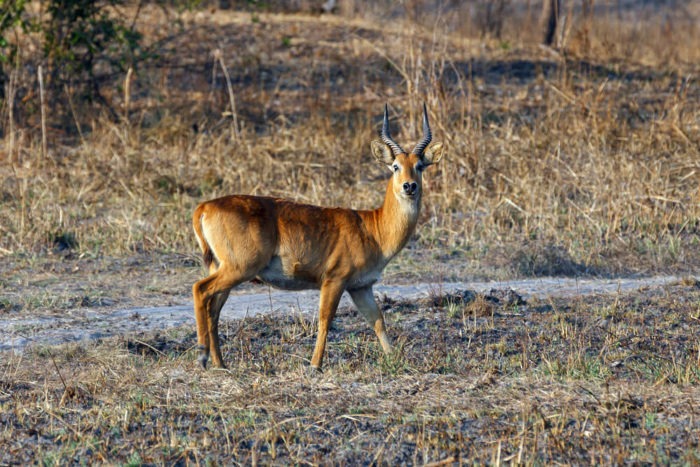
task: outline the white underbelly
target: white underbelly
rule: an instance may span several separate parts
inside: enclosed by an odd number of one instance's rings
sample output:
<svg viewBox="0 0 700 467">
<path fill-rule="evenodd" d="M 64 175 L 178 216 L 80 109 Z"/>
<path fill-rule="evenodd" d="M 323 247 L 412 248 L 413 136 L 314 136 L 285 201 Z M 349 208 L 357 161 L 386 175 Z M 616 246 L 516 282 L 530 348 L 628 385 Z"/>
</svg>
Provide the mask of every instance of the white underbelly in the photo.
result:
<svg viewBox="0 0 700 467">
<path fill-rule="evenodd" d="M 276 288 L 287 290 L 294 290 L 319 289 L 318 283 L 303 277 L 299 277 L 291 274 L 285 273 L 282 263 L 279 257 L 274 257 L 263 270 L 259 272 L 256 278 Z"/>
<path fill-rule="evenodd" d="M 346 289 L 348 290 L 359 289 L 372 285 L 378 281 L 381 277 L 382 269 L 377 269 L 373 270 L 367 271 L 348 282 Z"/>
<path fill-rule="evenodd" d="M 295 271 L 286 271 L 281 259 L 276 255 L 261 272 L 255 277 L 265 283 L 277 288 L 285 290 L 295 290 L 320 289 L 320 282 L 302 274 L 295 273 Z M 359 289 L 370 286 L 377 282 L 381 277 L 384 265 L 381 264 L 370 270 L 357 271 L 353 277 L 349 278 L 345 288 L 347 290 L 352 290 Z"/>
</svg>

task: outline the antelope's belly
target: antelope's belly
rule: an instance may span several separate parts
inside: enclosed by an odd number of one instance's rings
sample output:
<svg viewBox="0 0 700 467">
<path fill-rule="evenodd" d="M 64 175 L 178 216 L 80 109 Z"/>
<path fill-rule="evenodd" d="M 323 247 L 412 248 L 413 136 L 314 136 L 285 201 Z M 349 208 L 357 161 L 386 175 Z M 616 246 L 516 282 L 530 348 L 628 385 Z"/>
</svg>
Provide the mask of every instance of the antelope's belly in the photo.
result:
<svg viewBox="0 0 700 467">
<path fill-rule="evenodd" d="M 280 289 L 289 290 L 319 289 L 318 282 L 306 275 L 296 272 L 293 267 L 287 267 L 285 268 L 279 256 L 274 256 L 270 262 L 263 270 L 259 272 L 256 278 L 267 284 Z"/>
<path fill-rule="evenodd" d="M 384 265 L 380 263 L 377 267 L 356 273 L 355 277 L 348 281 L 346 288 L 348 290 L 361 289 L 370 286 L 374 284 L 380 280 Z"/>
</svg>

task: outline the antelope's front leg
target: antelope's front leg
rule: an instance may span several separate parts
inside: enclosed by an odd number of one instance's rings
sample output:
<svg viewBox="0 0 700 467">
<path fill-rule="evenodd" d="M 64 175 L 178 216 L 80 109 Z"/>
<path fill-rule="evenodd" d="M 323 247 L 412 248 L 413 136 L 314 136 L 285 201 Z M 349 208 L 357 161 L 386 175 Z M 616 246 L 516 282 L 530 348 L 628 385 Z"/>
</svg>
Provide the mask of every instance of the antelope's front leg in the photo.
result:
<svg viewBox="0 0 700 467">
<path fill-rule="evenodd" d="M 344 290 L 342 283 L 335 281 L 325 281 L 321 288 L 319 310 L 319 321 L 317 338 L 311 362 L 311 367 L 317 370 L 321 371 L 328 331 L 336 312 L 341 297 Z"/>
<path fill-rule="evenodd" d="M 384 352 L 388 355 L 392 349 L 390 340 L 387 335 L 382 312 L 378 307 L 374 298 L 372 287 L 371 286 L 360 289 L 348 291 L 352 299 L 358 309 L 373 328 Z"/>
</svg>

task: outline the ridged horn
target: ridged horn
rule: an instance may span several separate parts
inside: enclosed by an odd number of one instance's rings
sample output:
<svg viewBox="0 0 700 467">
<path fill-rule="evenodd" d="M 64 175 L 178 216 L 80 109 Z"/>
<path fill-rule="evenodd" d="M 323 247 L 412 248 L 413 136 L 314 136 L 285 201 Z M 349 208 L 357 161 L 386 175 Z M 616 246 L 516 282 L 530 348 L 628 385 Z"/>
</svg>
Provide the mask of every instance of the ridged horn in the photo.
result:
<svg viewBox="0 0 700 467">
<path fill-rule="evenodd" d="M 431 141 L 432 136 L 429 124 L 426 104 L 424 102 L 423 107 L 423 133 L 424 135 L 422 141 L 418 142 L 413 152 L 416 156 L 422 156 L 424 151 Z"/>
<path fill-rule="evenodd" d="M 385 104 L 385 108 L 382 128 L 379 134 L 382 141 L 390 147 L 395 157 L 401 154 L 405 154 L 405 151 L 391 138 L 389 130 L 388 111 L 388 106 L 389 105 Z"/>
</svg>

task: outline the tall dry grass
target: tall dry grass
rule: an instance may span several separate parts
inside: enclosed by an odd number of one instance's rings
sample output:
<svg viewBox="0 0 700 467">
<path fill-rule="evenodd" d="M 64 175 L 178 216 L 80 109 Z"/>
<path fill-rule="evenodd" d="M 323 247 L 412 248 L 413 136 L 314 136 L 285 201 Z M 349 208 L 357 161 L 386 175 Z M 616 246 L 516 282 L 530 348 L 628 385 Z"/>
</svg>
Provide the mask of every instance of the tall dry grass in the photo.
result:
<svg viewBox="0 0 700 467">
<path fill-rule="evenodd" d="M 230 193 L 282 196 L 309 203 L 367 208 L 380 204 L 387 173 L 369 159 L 369 141 L 374 137 L 384 101 L 390 103 L 394 136 L 407 148 L 420 137 L 419 112 L 423 100 L 429 106 L 435 139 L 448 143 L 448 158 L 427 173 L 423 220 L 410 249 L 463 269 L 460 275 L 600 274 L 691 270 L 698 265 L 700 98 L 697 84 L 698 28 L 681 18 L 698 12 L 665 11 L 644 17 L 599 12 L 589 25 L 572 9 L 556 50 L 537 46 L 536 14 L 522 9 L 506 20 L 500 38 L 479 32 L 477 11 L 448 7 L 427 15 L 403 10 L 351 12 L 354 16 L 327 17 L 207 10 L 181 14 L 146 8 L 138 18 L 149 42 L 160 41 L 159 57 L 141 66 L 128 80 L 123 75 L 104 82 L 101 92 L 124 118 L 114 122 L 70 89 L 54 90 L 53 102 L 66 104 L 49 116 L 48 135 L 42 135 L 35 95 L 32 47 L 26 47 L 8 94 L 15 105 L 4 105 L 0 198 L 0 253 L 14 258 L 67 250 L 77 256 L 120 256 L 143 252 L 195 252 L 188 219 L 198 201 Z M 42 157 L 42 136 L 49 137 L 48 155 Z M 418 13 L 426 4 L 414 1 Z"/>
</svg>

